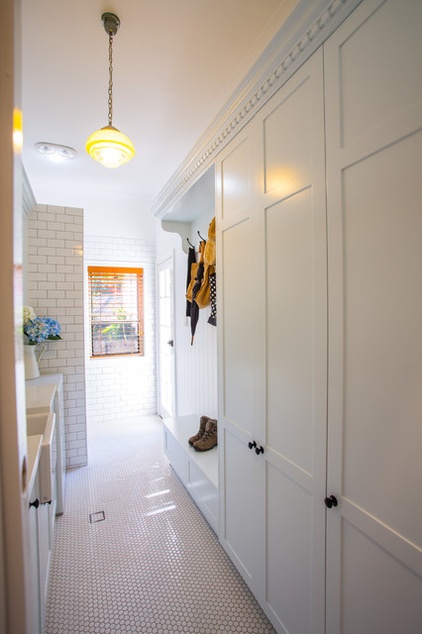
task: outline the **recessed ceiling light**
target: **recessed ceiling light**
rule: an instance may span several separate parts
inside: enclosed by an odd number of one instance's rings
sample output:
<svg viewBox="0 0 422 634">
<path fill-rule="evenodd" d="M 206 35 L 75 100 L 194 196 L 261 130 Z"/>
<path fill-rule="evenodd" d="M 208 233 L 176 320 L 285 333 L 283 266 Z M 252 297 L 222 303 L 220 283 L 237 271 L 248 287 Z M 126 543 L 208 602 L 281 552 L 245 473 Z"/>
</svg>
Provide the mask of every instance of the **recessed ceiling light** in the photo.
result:
<svg viewBox="0 0 422 634">
<path fill-rule="evenodd" d="M 42 154 L 46 155 L 52 160 L 57 160 L 55 161 L 70 159 L 74 158 L 76 154 L 76 150 L 71 147 L 53 143 L 39 142 L 35 144 L 36 149 Z"/>
</svg>

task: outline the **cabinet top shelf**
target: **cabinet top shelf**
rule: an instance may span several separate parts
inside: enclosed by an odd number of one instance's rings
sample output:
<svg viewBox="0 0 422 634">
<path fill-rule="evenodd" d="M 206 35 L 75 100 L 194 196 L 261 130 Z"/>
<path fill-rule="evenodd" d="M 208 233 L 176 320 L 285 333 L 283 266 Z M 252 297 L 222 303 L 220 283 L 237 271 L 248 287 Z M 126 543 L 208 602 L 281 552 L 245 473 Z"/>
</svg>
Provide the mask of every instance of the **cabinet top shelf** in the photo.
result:
<svg viewBox="0 0 422 634">
<path fill-rule="evenodd" d="M 162 217 L 162 220 L 175 222 L 190 223 L 196 220 L 215 206 L 215 169 L 212 165 L 190 188 L 187 192 L 168 209 Z"/>
</svg>

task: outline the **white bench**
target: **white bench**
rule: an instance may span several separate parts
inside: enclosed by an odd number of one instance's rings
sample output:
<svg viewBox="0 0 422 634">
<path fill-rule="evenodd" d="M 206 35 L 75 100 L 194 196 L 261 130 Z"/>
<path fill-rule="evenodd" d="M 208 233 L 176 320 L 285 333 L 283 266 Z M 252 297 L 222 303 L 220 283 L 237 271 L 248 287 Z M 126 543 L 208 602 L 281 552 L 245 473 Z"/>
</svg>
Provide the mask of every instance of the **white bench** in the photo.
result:
<svg viewBox="0 0 422 634">
<path fill-rule="evenodd" d="M 218 450 L 217 446 L 207 452 L 198 452 L 188 444 L 188 438 L 197 433 L 199 426 L 199 416 L 188 415 L 163 419 L 164 439 L 164 451 L 173 469 L 194 500 L 200 510 L 214 531 L 218 534 L 219 510 L 218 463 Z"/>
</svg>

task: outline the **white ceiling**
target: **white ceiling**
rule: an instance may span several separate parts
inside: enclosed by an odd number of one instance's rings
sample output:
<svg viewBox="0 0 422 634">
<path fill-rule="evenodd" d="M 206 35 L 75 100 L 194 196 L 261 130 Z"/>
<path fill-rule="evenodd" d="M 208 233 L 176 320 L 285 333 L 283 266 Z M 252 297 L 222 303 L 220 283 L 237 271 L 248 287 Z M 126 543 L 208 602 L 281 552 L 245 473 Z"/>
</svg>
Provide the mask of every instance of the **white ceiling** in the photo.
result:
<svg viewBox="0 0 422 634">
<path fill-rule="evenodd" d="M 227 102 L 235 89 L 285 21 L 298 0 L 95 0 L 22 0 L 22 103 L 24 118 L 24 141 L 23 162 L 37 202 L 41 203 L 85 207 L 101 196 L 131 198 L 140 209 L 147 209 L 192 148 Z M 131 162 L 116 170 L 109 170 L 98 164 L 85 153 L 85 142 L 90 133 L 107 124 L 108 40 L 100 16 L 106 10 L 119 15 L 121 25 L 113 43 L 113 125 L 129 136 L 138 152 Z M 59 164 L 53 163 L 35 150 L 34 144 L 40 141 L 64 144 L 77 149 L 76 158 Z"/>
</svg>

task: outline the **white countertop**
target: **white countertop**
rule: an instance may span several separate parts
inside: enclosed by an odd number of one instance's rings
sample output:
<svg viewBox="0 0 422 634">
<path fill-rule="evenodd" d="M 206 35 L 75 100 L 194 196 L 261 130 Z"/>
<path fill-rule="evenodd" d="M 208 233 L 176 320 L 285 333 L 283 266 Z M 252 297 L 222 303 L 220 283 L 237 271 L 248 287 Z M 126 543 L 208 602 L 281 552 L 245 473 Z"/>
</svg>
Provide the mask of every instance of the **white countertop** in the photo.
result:
<svg viewBox="0 0 422 634">
<path fill-rule="evenodd" d="M 56 390 L 56 386 L 54 383 L 40 384 L 34 385 L 31 381 L 31 385 L 26 382 L 26 410 L 27 414 L 34 414 L 52 410 Z"/>
<path fill-rule="evenodd" d="M 59 385 L 63 378 L 63 374 L 59 373 L 42 373 L 38 378 L 26 380 L 26 386 L 33 386 L 52 383 Z"/>
</svg>

